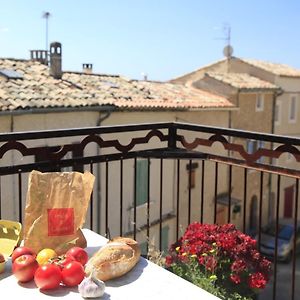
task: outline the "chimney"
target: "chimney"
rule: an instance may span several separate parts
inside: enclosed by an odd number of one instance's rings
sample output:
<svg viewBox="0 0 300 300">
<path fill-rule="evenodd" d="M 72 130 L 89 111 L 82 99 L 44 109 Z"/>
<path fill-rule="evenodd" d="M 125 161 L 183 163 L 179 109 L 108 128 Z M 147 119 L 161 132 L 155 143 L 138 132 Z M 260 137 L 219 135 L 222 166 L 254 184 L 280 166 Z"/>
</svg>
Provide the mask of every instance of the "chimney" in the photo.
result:
<svg viewBox="0 0 300 300">
<path fill-rule="evenodd" d="M 30 50 L 30 52 L 31 60 L 36 61 L 37 61 L 43 64 L 48 65 L 48 54 L 46 50 Z"/>
<path fill-rule="evenodd" d="M 50 75 L 51 75 L 56 79 L 61 79 L 62 75 L 62 56 L 61 43 L 57 42 L 52 42 L 50 45 Z"/>
<path fill-rule="evenodd" d="M 93 68 L 93 64 L 87 64 L 89 63 L 85 64 L 82 65 L 83 69 L 83 73 L 88 74 L 92 74 Z"/>
</svg>

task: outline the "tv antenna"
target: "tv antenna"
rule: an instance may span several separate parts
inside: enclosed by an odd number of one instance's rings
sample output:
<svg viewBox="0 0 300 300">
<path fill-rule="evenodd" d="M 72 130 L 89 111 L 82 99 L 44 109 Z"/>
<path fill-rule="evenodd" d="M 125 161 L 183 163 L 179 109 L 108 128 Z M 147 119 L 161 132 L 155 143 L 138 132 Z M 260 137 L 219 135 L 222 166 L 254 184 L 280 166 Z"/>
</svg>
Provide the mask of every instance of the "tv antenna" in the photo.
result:
<svg viewBox="0 0 300 300">
<path fill-rule="evenodd" d="M 226 41 L 226 45 L 223 50 L 223 52 L 224 56 L 228 58 L 228 59 L 231 58 L 231 57 L 233 53 L 233 47 L 231 45 L 231 28 L 230 24 L 224 24 L 223 27 L 223 29 L 225 36 L 224 40 Z"/>
<path fill-rule="evenodd" d="M 46 25 L 46 33 L 45 31 L 46 35 L 45 33 L 46 41 L 45 40 L 46 45 L 45 49 L 48 53 L 48 46 L 49 48 L 48 44 L 49 46 L 48 41 L 48 21 L 50 16 L 51 16 L 50 12 L 44 12 L 42 16 L 44 19 L 45 17 Z"/>
<path fill-rule="evenodd" d="M 229 60 L 232 56 L 233 52 L 233 47 L 231 45 L 231 28 L 230 24 L 226 23 L 223 24 L 223 29 L 224 37 L 220 38 L 217 38 L 217 39 L 226 41 L 225 42 L 225 47 L 223 48 L 223 52 L 224 56 L 228 58 Z"/>
</svg>

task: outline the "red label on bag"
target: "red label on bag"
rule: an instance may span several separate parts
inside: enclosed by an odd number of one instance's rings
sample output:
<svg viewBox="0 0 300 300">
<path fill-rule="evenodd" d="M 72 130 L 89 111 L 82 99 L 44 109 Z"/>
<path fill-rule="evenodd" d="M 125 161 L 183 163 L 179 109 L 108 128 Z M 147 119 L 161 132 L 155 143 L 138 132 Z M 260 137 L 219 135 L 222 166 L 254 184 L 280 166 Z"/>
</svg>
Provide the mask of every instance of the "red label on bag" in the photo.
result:
<svg viewBox="0 0 300 300">
<path fill-rule="evenodd" d="M 54 209 L 49 209 L 47 210 L 48 214 L 48 236 L 59 236 L 70 235 L 74 234 L 74 209 L 72 208 L 52 208 Z"/>
</svg>

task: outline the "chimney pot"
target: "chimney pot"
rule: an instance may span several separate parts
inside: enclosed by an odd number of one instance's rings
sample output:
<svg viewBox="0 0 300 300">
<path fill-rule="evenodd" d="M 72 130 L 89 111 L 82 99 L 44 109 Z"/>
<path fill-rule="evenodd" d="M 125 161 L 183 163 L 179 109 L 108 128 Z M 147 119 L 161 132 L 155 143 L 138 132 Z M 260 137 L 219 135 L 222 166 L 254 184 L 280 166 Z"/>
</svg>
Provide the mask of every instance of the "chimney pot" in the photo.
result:
<svg viewBox="0 0 300 300">
<path fill-rule="evenodd" d="M 32 61 L 37 61 L 43 64 L 48 65 L 48 57 L 47 53 L 48 54 L 46 50 L 30 50 L 30 56 Z"/>
<path fill-rule="evenodd" d="M 93 64 L 87 63 L 86 63 L 82 65 L 83 69 L 83 73 L 88 74 L 92 74 L 93 68 Z"/>
<path fill-rule="evenodd" d="M 57 42 L 52 42 L 50 45 L 50 75 L 51 75 L 56 79 L 61 79 L 62 77 L 62 48 L 61 43 Z"/>
</svg>

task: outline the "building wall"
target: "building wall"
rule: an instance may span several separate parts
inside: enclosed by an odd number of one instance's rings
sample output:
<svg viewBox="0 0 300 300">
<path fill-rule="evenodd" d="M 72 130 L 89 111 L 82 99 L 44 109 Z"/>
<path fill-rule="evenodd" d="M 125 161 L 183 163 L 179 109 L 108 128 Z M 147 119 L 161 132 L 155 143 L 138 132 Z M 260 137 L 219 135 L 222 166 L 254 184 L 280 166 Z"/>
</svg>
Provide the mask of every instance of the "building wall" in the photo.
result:
<svg viewBox="0 0 300 300">
<path fill-rule="evenodd" d="M 205 72 L 210 71 L 225 71 L 224 66 L 227 65 L 227 69 L 231 72 L 245 73 L 273 83 L 280 87 L 283 91 L 282 95 L 276 97 L 276 105 L 279 110 L 279 122 L 274 122 L 274 134 L 300 137 L 300 78 L 277 76 L 264 70 L 251 65 L 242 61 L 237 58 L 232 58 L 229 63 L 230 65 L 228 68 L 228 62 L 218 63 L 212 65 L 204 68 L 180 78 L 183 83 L 196 81 L 202 78 Z M 259 118 L 260 113 L 250 114 L 249 107 L 238 105 L 240 110 L 232 114 L 232 127 L 235 128 L 272 133 L 271 127 L 265 128 L 266 121 Z M 263 182 L 268 182 L 268 187 L 264 187 L 264 192 L 267 188 L 272 194 L 268 193 L 266 202 L 263 207 L 263 212 L 268 206 L 268 214 L 264 220 L 273 219 L 275 215 L 277 196 L 277 176 L 273 176 L 267 175 Z M 295 186 L 295 179 L 287 176 L 281 176 L 279 204 L 280 210 L 280 217 L 284 216 L 284 212 L 285 192 L 288 187 Z M 294 169 L 296 164 L 293 156 L 289 154 L 283 154 L 277 159 L 273 160 L 273 163 L 281 167 Z M 297 95 L 296 116 L 296 122 L 289 121 L 291 97 Z M 260 177 L 253 170 L 249 178 L 249 190 L 256 191 L 252 194 L 258 194 L 257 187 L 250 188 L 250 185 L 259 183 Z M 247 191 L 248 205 L 252 196 Z M 270 145 L 270 147 L 276 148 L 278 145 Z M 238 180 L 234 185 L 241 185 Z M 235 190 L 241 191 L 240 187 Z M 247 211 L 251 207 L 246 207 Z M 238 176 L 242 176 L 241 172 Z M 254 176 L 256 179 L 250 178 Z M 272 101 L 268 100 L 269 104 Z M 300 210 L 300 203 L 298 208 Z M 210 89 L 213 90 L 214 86 Z M 230 99 L 233 101 L 232 96 Z M 218 85 L 217 90 L 219 91 Z"/>
</svg>

